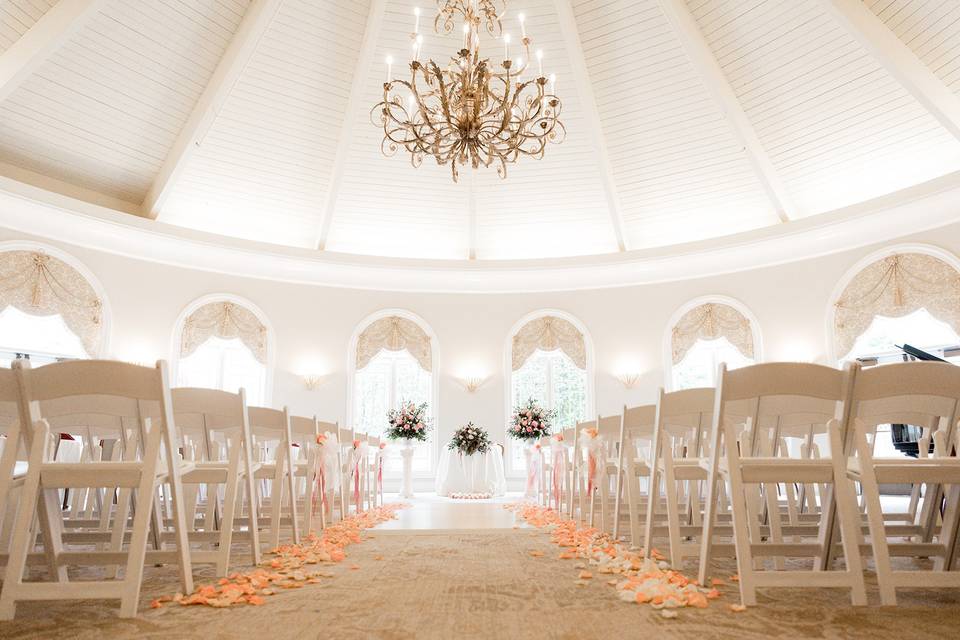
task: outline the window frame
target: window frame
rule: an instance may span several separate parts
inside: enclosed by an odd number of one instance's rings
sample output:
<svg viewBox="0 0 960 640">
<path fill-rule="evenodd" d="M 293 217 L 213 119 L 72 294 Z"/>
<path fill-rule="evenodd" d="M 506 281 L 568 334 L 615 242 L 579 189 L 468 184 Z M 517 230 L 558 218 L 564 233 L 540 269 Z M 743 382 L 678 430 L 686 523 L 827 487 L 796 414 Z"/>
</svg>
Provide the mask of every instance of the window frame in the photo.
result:
<svg viewBox="0 0 960 640">
<path fill-rule="evenodd" d="M 62 261 L 74 269 L 82 276 L 95 292 L 101 302 L 100 337 L 97 352 L 88 354 L 89 359 L 101 359 L 106 357 L 110 352 L 112 333 L 112 307 L 108 296 L 101 282 L 85 264 L 72 255 L 58 248 L 45 243 L 26 240 L 12 240 L 10 241 L 0 241 L 0 253 L 12 251 L 29 251 L 45 253 Z M 30 315 L 28 310 L 19 309 L 24 313 Z"/>
<path fill-rule="evenodd" d="M 354 403 L 356 391 L 356 354 L 359 337 L 371 324 L 386 317 L 397 316 L 413 322 L 419 326 L 430 339 L 431 347 L 430 396 L 429 406 L 433 424 L 429 453 L 429 466 L 427 470 L 413 473 L 414 479 L 433 479 L 438 469 L 440 446 L 439 442 L 441 421 L 440 404 L 439 342 L 433 329 L 421 316 L 404 309 L 392 308 L 381 310 L 367 316 L 357 324 L 349 340 L 347 352 L 347 388 L 345 413 L 346 419 L 343 426 L 353 428 Z"/>
<path fill-rule="evenodd" d="M 828 300 L 825 312 L 825 333 L 827 344 L 827 357 L 829 362 L 834 363 L 840 362 L 846 354 L 839 353 L 837 336 L 835 330 L 836 304 L 852 280 L 864 269 L 875 262 L 894 255 L 908 253 L 915 253 L 927 255 L 942 261 L 951 266 L 960 274 L 960 259 L 953 253 L 932 245 L 917 243 L 897 243 L 869 253 L 851 265 L 837 282 Z M 960 327 L 953 327 L 956 332 L 960 335 Z"/>
<path fill-rule="evenodd" d="M 586 356 L 586 420 L 597 414 L 596 407 L 595 380 L 596 375 L 594 345 L 591 335 L 584 324 L 575 316 L 565 311 L 557 309 L 542 309 L 528 313 L 518 320 L 511 328 L 507 336 L 504 349 L 503 364 L 505 375 L 504 395 L 505 403 L 504 421 L 502 426 L 503 432 L 491 435 L 503 437 L 505 475 L 509 478 L 523 478 L 527 470 L 513 467 L 513 447 L 520 446 L 519 441 L 506 436 L 507 425 L 514 408 L 513 399 L 513 372 L 512 359 L 513 337 L 528 323 L 546 316 L 554 316 L 569 322 L 580 331 L 583 337 Z"/>
<path fill-rule="evenodd" d="M 671 316 L 666 326 L 662 342 L 662 353 L 664 388 L 667 392 L 674 391 L 673 376 L 673 330 L 676 325 L 685 314 L 699 306 L 710 303 L 727 305 L 740 313 L 750 324 L 754 347 L 753 362 L 758 363 L 764 362 L 763 355 L 763 341 L 759 322 L 751 310 L 739 300 L 729 296 L 714 294 L 709 294 L 696 297 L 688 301 L 675 310 Z"/>
<path fill-rule="evenodd" d="M 264 406 L 272 408 L 276 351 L 276 334 L 272 325 L 263 310 L 251 301 L 238 295 L 226 293 L 215 293 L 202 296 L 192 301 L 182 310 L 174 323 L 170 349 L 170 384 L 175 387 L 178 379 L 183 327 L 188 317 L 198 309 L 207 304 L 221 302 L 229 302 L 243 307 L 253 313 L 267 330 L 266 360 L 264 364 L 266 371 L 263 394 Z"/>
</svg>

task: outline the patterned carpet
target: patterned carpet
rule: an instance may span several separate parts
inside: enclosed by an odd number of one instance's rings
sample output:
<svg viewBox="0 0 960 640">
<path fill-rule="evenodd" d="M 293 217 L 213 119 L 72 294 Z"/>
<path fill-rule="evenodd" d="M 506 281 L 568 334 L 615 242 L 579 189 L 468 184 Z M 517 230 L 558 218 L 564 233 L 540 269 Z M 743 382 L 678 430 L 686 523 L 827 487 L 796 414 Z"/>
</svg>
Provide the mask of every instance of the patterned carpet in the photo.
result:
<svg viewBox="0 0 960 640">
<path fill-rule="evenodd" d="M 901 591 L 900 606 L 891 610 L 874 605 L 858 609 L 850 608 L 848 594 L 835 590 L 763 590 L 759 605 L 739 614 L 728 611 L 727 604 L 739 601 L 733 585 L 724 588 L 724 597 L 705 610 L 680 610 L 677 619 L 665 619 L 651 607 L 620 602 L 602 575 L 578 586 L 576 561 L 560 561 L 544 533 L 521 530 L 431 533 L 372 532 L 364 543 L 349 548 L 347 561 L 330 568 L 325 582 L 271 596 L 265 606 L 224 609 L 172 606 L 149 610 L 151 599 L 170 592 L 176 582 L 169 568 L 149 569 L 143 593 L 141 615 L 135 620 L 118 620 L 114 603 L 21 603 L 16 622 L 0 624 L 0 639 L 45 638 L 91 640 L 146 638 L 224 640 L 232 639 L 267 640 L 330 638 L 341 640 L 372 638 L 388 640 L 470 638 L 511 639 L 680 638 L 748 640 L 766 638 L 801 638 L 893 640 L 954 637 L 960 621 L 960 591 Z M 716 574 L 730 575 L 731 566 L 721 566 Z M 544 557 L 531 557 L 533 550 L 543 550 Z M 875 588 L 869 594 L 873 603 L 878 600 Z"/>
</svg>

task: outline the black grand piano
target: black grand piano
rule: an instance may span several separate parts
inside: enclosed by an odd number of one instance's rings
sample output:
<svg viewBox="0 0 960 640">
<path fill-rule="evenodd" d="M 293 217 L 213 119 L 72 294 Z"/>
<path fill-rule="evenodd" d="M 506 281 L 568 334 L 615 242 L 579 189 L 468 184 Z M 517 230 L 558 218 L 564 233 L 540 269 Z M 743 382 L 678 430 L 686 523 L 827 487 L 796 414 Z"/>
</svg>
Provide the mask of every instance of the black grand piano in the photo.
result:
<svg viewBox="0 0 960 640">
<path fill-rule="evenodd" d="M 908 456 L 916 458 L 919 454 L 919 440 L 922 434 L 920 427 L 902 424 L 891 424 L 891 439 L 894 446 L 897 450 Z M 907 344 L 903 345 L 895 345 L 900 352 L 894 357 L 898 360 L 907 361 L 930 361 L 949 362 L 945 359 Z M 878 357 L 858 358 L 859 362 L 867 367 L 883 363 Z M 960 355 L 960 346 L 943 349 L 944 355 L 949 357 Z M 932 441 L 930 447 L 930 452 L 934 451 Z M 889 362 L 894 358 L 884 359 L 884 362 Z"/>
</svg>

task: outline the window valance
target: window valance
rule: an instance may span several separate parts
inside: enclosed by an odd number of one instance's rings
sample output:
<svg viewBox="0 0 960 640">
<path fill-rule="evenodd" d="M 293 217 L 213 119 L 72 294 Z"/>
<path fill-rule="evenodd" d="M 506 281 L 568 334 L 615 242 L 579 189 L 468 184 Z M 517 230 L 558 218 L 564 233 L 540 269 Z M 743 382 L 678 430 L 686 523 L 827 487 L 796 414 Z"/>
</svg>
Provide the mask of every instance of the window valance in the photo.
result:
<svg viewBox="0 0 960 640">
<path fill-rule="evenodd" d="M 382 350 L 395 351 L 407 350 L 425 371 L 430 372 L 432 368 L 432 350 L 430 337 L 416 322 L 397 316 L 389 316 L 375 321 L 366 328 L 358 338 L 356 368 L 360 370 L 366 367 L 373 358 Z"/>
<path fill-rule="evenodd" d="M 512 343 L 512 369 L 516 371 L 522 367 L 530 356 L 538 350 L 551 351 L 558 349 L 562 350 L 574 363 L 580 369 L 586 369 L 586 348 L 583 334 L 569 321 L 555 316 L 545 316 L 531 321 L 526 324 L 514 335 Z"/>
<path fill-rule="evenodd" d="M 934 256 L 918 253 L 905 253 L 888 256 L 872 263 L 860 271 L 849 283 L 835 304 L 834 328 L 840 355 L 849 353 L 858 337 L 868 329 L 875 316 L 902 317 L 922 308 L 938 319 L 947 323 L 960 333 L 960 273 L 949 264 Z"/>
<path fill-rule="evenodd" d="M 755 359 L 753 333 L 750 321 L 739 311 L 730 305 L 719 303 L 704 303 L 685 313 L 672 329 L 671 347 L 673 364 L 681 362 L 689 350 L 699 339 L 712 340 L 724 337 L 746 357 Z"/>
<path fill-rule="evenodd" d="M 266 364 L 267 356 L 267 329 L 254 313 L 241 305 L 228 301 L 219 301 L 205 304 L 190 314 L 184 323 L 181 339 L 180 357 L 187 357 L 211 337 L 226 339 L 239 338 L 250 350 L 258 362 Z"/>
<path fill-rule="evenodd" d="M 82 274 L 65 262 L 40 251 L 15 250 L 0 253 L 0 311 L 11 305 L 24 313 L 43 316 L 60 315 L 68 328 L 78 336 L 87 354 L 91 356 L 98 356 L 102 335 L 102 302 L 92 286 Z"/>
</svg>

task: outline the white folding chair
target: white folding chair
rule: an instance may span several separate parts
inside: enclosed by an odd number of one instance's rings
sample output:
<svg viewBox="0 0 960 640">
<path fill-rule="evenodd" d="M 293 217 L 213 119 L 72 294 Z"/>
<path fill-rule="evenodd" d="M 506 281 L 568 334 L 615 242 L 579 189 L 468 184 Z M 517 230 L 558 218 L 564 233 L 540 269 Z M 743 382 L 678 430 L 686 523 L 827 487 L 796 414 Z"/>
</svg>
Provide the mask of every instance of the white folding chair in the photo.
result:
<svg viewBox="0 0 960 640">
<path fill-rule="evenodd" d="M 701 501 L 700 491 L 701 483 L 707 479 L 707 471 L 701 463 L 702 445 L 712 419 L 715 401 L 715 390 L 711 388 L 689 389 L 666 393 L 661 387 L 657 405 L 650 468 L 650 489 L 644 526 L 644 553 L 648 558 L 653 547 L 653 539 L 660 501 L 660 486 L 664 490 L 670 558 L 672 566 L 679 569 L 685 557 L 699 554 L 699 544 L 684 542 L 686 533 L 700 525 Z M 682 503 L 679 491 L 685 487 L 686 504 Z M 682 532 L 682 526 L 688 530 Z"/>
<path fill-rule="evenodd" d="M 263 483 L 269 483 L 269 500 L 270 518 L 268 530 L 268 540 L 271 550 L 280 544 L 281 529 L 285 521 L 291 526 L 292 541 L 298 544 L 300 540 L 300 523 L 298 517 L 292 446 L 293 442 L 289 414 L 285 406 L 282 410 L 260 407 L 248 407 L 248 414 L 255 445 L 260 450 L 260 460 L 256 466 L 255 479 Z M 283 512 L 284 495 L 287 497 L 288 514 L 285 519 Z M 258 512 L 260 526 L 264 526 L 263 518 L 265 508 Z M 261 504 L 265 502 L 263 498 L 264 490 L 261 494 Z"/>
<path fill-rule="evenodd" d="M 193 590 L 190 555 L 180 474 L 189 467 L 181 463 L 165 362 L 158 362 L 154 369 L 124 363 L 88 360 L 58 363 L 32 369 L 15 364 L 20 395 L 20 422 L 33 428 L 21 430 L 29 445 L 29 465 L 23 486 L 0 601 L 0 619 L 13 619 L 18 600 L 120 599 L 120 616 L 135 616 L 145 561 L 179 563 L 182 588 L 187 594 Z M 121 462 L 96 462 L 62 463 L 51 459 L 49 423 L 43 419 L 42 404 L 79 396 L 118 398 L 156 405 L 156 412 L 146 411 L 133 433 L 136 443 L 128 443 Z M 64 551 L 57 489 L 103 487 L 135 490 L 135 509 L 127 551 Z M 51 554 L 59 570 L 54 582 L 23 582 L 23 574 L 33 541 L 29 527 L 36 512 L 40 515 L 46 553 Z M 147 552 L 150 521 L 159 487 L 168 484 L 171 504 L 174 550 Z M 115 565 L 125 560 L 122 580 L 68 581 L 64 567 L 69 564 Z M 127 524 L 125 515 L 118 513 L 114 519 L 124 528 Z M 108 401 L 101 403 L 108 410 Z"/>
<path fill-rule="evenodd" d="M 573 462 L 571 466 L 571 488 L 570 517 L 580 522 L 584 522 L 588 514 L 586 500 L 590 484 L 587 477 L 589 473 L 589 465 L 587 456 L 582 444 L 582 435 L 585 430 L 596 428 L 596 420 L 576 423 L 573 453 Z"/>
<path fill-rule="evenodd" d="M 303 514 L 303 532 L 309 535 L 315 528 L 314 518 L 316 511 L 320 512 L 320 528 L 325 528 L 325 515 L 322 508 L 322 498 L 318 490 L 319 448 L 316 437 L 320 434 L 317 417 L 290 416 L 291 433 L 294 440 L 294 449 L 296 453 L 293 464 L 297 500 L 301 502 L 301 507 Z M 317 508 L 317 502 L 321 503 L 321 508 Z"/>
<path fill-rule="evenodd" d="M 843 428 L 853 368 L 843 371 L 819 365 L 800 363 L 766 363 L 729 371 L 722 364 L 719 369 L 715 408 L 711 433 L 706 505 L 701 544 L 700 581 L 705 582 L 711 557 L 715 521 L 717 485 L 721 479 L 728 483 L 742 604 L 756 604 L 756 587 L 849 587 L 853 605 L 866 605 L 866 597 L 859 546 L 860 520 L 852 484 L 846 480 L 846 460 L 843 454 Z M 834 486 L 845 564 L 845 570 L 820 570 L 819 559 L 829 554 L 831 542 L 827 528 L 821 527 L 815 543 L 783 542 L 779 529 L 779 511 L 770 514 L 768 499 L 769 531 L 761 530 L 761 502 L 748 488 L 777 492 L 777 484 L 786 482 L 812 482 Z M 836 417 L 825 427 L 830 440 L 830 457 L 817 459 L 770 455 L 770 446 L 758 443 L 762 438 L 769 437 L 764 426 L 776 422 L 776 417 L 824 413 L 826 406 L 832 407 Z M 813 557 L 814 570 L 766 571 L 753 561 L 764 557 Z M 740 407 L 730 410 L 736 404 L 747 404 L 748 437 L 738 438 L 737 422 L 741 422 Z"/>
<path fill-rule="evenodd" d="M 616 492 L 613 522 L 613 536 L 618 540 L 623 500 L 627 501 L 632 546 L 638 546 L 640 514 L 643 509 L 640 482 L 641 478 L 650 478 L 651 460 L 649 453 L 652 449 L 656 408 L 653 404 L 629 408 L 624 406 L 620 424 L 619 445 L 617 453 Z M 654 496 L 653 485 L 648 482 L 648 500 Z"/>
<path fill-rule="evenodd" d="M 853 385 L 850 414 L 852 446 L 848 467 L 849 476 L 861 484 L 865 504 L 872 551 L 883 605 L 895 605 L 897 587 L 960 587 L 960 571 L 953 570 L 958 554 L 957 542 L 960 525 L 960 460 L 957 456 L 957 421 L 960 416 L 960 368 L 950 364 L 933 362 L 912 362 L 880 366 L 857 371 Z M 928 424 L 933 426 L 934 455 L 914 459 L 906 457 L 886 458 L 876 457 L 866 435 L 879 423 Z M 888 525 L 880 497 L 879 485 L 886 483 L 925 484 L 925 520 L 916 524 L 920 530 L 898 523 L 895 518 Z M 934 558 L 932 569 L 892 570 L 890 555 Z M 887 539 L 922 532 L 923 542 L 892 542 Z M 941 505 L 943 510 L 939 531 L 935 526 Z"/>
<path fill-rule="evenodd" d="M 193 563 L 215 563 L 217 575 L 226 575 L 230 564 L 230 557 L 234 536 L 249 540 L 251 565 L 259 565 L 261 558 L 255 482 L 255 468 L 252 457 L 253 443 L 244 390 L 236 394 L 218 390 L 201 388 L 176 388 L 171 391 L 175 419 L 182 436 L 185 452 L 189 451 L 194 467 L 182 475 L 182 481 L 186 486 L 186 512 L 191 541 L 200 540 L 208 544 L 216 542 L 216 549 L 192 550 Z M 202 532 L 195 532 L 196 512 L 201 485 L 206 489 L 206 506 Z M 245 531 L 237 527 L 237 505 L 242 503 L 244 490 L 249 498 Z M 223 489 L 222 502 L 219 496 L 221 485 Z"/>
</svg>

